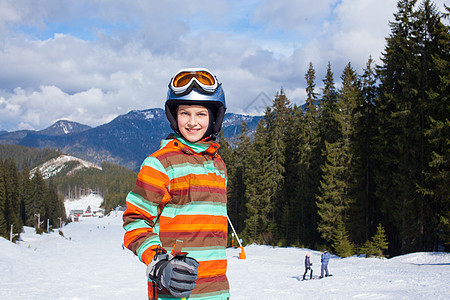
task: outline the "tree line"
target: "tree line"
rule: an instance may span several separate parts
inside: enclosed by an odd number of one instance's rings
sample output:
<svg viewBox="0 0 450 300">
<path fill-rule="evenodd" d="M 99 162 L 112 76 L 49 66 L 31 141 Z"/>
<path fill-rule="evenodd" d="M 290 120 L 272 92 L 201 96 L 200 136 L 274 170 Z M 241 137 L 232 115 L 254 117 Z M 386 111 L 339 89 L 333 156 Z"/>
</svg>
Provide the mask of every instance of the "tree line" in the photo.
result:
<svg viewBox="0 0 450 300">
<path fill-rule="evenodd" d="M 305 106 L 293 105 L 282 89 L 277 93 L 271 106 L 267 108 L 251 140 L 244 122 L 241 134 L 231 142 L 221 138 L 221 154 L 228 167 L 228 213 L 238 231 L 247 243 L 310 247 L 317 249 L 331 246 L 338 255 L 347 256 L 357 253 L 379 252 L 389 247 L 386 254 L 391 256 L 416 251 L 435 251 L 444 248 L 448 251 L 450 244 L 449 229 L 450 207 L 449 190 L 449 122 L 450 42 L 449 27 L 442 22 L 449 16 L 438 11 L 432 1 L 426 0 L 418 5 L 412 0 L 400 0 L 397 4 L 398 11 L 394 14 L 395 20 L 390 22 L 391 34 L 387 37 L 381 65 L 376 66 L 371 57 L 359 75 L 349 62 L 340 76 L 342 85 L 337 89 L 330 62 L 321 89 L 317 91 L 314 65 L 310 63 L 305 78 L 307 84 Z"/>
<path fill-rule="evenodd" d="M 66 220 L 65 211 L 62 197 L 58 196 L 56 187 L 51 177 L 48 183 L 45 182 L 41 174 L 38 172 L 31 176 L 27 166 L 22 171 L 18 171 L 14 159 L 0 160 L 0 236 L 10 239 L 11 226 L 14 234 L 20 234 L 25 226 L 35 227 L 37 232 L 42 232 L 47 230 L 47 220 L 49 220 L 49 224 L 54 228 L 60 227 L 60 224 Z"/>
<path fill-rule="evenodd" d="M 0 236 L 4 237 L 9 239 L 12 224 L 14 234 L 20 234 L 24 226 L 35 227 L 38 232 L 47 231 L 47 220 L 49 220 L 49 225 L 54 228 L 58 228 L 66 219 L 64 204 L 64 199 L 78 199 L 93 192 L 103 197 L 102 207 L 108 212 L 119 206 L 124 206 L 127 193 L 133 188 L 136 178 L 136 173 L 126 168 L 108 162 L 102 163 L 102 169 L 90 168 L 83 168 L 75 172 L 71 172 L 81 163 L 77 161 L 68 161 L 60 172 L 45 180 L 38 171 L 32 174 L 28 165 L 37 166 L 62 154 L 60 150 L 46 148 L 41 150 L 34 148 L 12 145 L 0 145 Z M 40 220 L 41 224 L 37 225 Z"/>
<path fill-rule="evenodd" d="M 56 158 L 63 153 L 59 149 L 57 150 L 47 147 L 40 149 L 18 145 L 6 145 L 0 144 L 0 159 L 6 160 L 7 159 L 12 158 L 14 161 L 18 170 L 23 170 L 27 166 L 30 170 L 39 165 L 51 159 Z"/>
<path fill-rule="evenodd" d="M 82 196 L 88 195 L 93 192 L 102 196 L 103 200 L 102 207 L 108 212 L 114 209 L 118 206 L 125 206 L 126 202 L 126 196 L 132 189 L 136 180 L 137 174 L 127 168 L 116 165 L 112 163 L 104 162 L 101 170 L 94 168 L 82 169 L 68 176 L 62 172 L 55 177 L 54 180 L 58 188 L 58 193 L 64 196 L 65 199 L 78 199 Z"/>
</svg>

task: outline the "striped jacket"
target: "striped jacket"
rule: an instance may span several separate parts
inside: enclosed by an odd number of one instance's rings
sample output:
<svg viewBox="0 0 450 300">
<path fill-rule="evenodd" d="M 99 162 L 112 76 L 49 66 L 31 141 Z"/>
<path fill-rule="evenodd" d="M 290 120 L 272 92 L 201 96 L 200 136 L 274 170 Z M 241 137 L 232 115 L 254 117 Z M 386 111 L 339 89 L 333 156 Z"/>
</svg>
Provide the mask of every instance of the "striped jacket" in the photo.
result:
<svg viewBox="0 0 450 300">
<path fill-rule="evenodd" d="M 227 177 L 225 164 L 217 153 L 219 146 L 216 142 L 201 142 L 191 143 L 176 135 L 175 138 L 162 141 L 160 149 L 145 159 L 142 165 L 134 189 L 127 195 L 127 208 L 124 214 L 124 245 L 138 256 L 141 261 L 148 265 L 155 253 L 154 249 L 158 246 L 162 246 L 170 253 L 176 242 L 178 248 L 181 243 L 183 252 L 189 252 L 188 256 L 195 258 L 199 263 L 196 287 L 192 290 L 190 298 L 195 299 L 229 299 L 229 286 L 226 274 L 227 264 L 225 251 L 227 239 L 226 181 Z M 173 298 L 164 287 L 158 294 L 158 299 Z M 151 282 L 149 282 L 149 295 L 151 291 Z"/>
</svg>

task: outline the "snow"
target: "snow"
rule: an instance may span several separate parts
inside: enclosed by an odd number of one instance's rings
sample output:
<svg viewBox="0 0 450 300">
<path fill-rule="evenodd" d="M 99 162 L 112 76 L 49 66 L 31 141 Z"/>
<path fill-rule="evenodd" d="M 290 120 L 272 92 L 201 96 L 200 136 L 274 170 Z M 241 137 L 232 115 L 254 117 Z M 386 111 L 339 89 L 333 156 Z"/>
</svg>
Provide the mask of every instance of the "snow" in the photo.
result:
<svg viewBox="0 0 450 300">
<path fill-rule="evenodd" d="M 69 173 L 73 173 L 82 168 L 96 168 L 100 170 L 102 169 L 95 164 L 75 157 L 68 155 L 63 154 L 56 158 L 50 160 L 44 163 L 38 167 L 34 169 L 29 173 L 34 174 L 38 168 L 44 179 L 47 179 L 55 175 L 61 171 L 64 167 L 65 163 L 72 161 L 78 161 L 80 164 L 70 171 Z"/>
<path fill-rule="evenodd" d="M 33 228 L 25 227 L 20 240 L 16 245 L 0 237 L 0 299 L 146 299 L 146 290 L 145 266 L 128 250 L 122 248 L 123 233 L 122 224 L 122 212 L 113 212 L 108 216 L 101 218 L 86 217 L 67 225 L 62 229 L 64 237 L 56 231 L 48 234 L 36 235 Z M 251 245 L 245 247 L 246 260 L 238 259 L 239 249 L 227 249 L 228 271 L 232 299 L 450 299 L 450 291 L 447 286 L 450 281 L 450 253 L 415 253 L 388 259 L 365 258 L 356 256 L 343 259 L 333 255 L 330 261 L 329 269 L 333 276 L 319 280 L 300 281 L 304 269 L 304 255 L 310 251 L 315 278 L 320 272 L 320 252 L 302 248 L 282 248 L 266 246 Z M 94 204 L 96 200 L 92 197 L 88 199 L 80 199 L 84 206 L 87 202 Z M 69 205 L 76 205 L 72 201 Z"/>
<path fill-rule="evenodd" d="M 63 130 L 64 134 L 66 134 L 70 133 L 72 129 L 73 129 L 72 124 L 65 122 L 61 122 L 56 126 L 59 127 Z"/>
</svg>

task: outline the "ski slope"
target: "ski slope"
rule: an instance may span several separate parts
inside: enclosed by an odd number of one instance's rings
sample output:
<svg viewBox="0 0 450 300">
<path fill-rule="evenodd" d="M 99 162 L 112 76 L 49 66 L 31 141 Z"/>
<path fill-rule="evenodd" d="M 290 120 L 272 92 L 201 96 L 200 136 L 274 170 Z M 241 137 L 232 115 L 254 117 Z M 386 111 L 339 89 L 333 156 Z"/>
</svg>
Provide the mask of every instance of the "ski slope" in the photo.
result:
<svg viewBox="0 0 450 300">
<path fill-rule="evenodd" d="M 80 222 L 69 224 L 62 229 L 64 237 L 56 232 L 36 236 L 33 228 L 26 227 L 20 242 L 15 245 L 0 237 L 0 299 L 146 299 L 146 288 L 145 267 L 130 251 L 122 249 L 122 212 L 114 212 L 103 218 L 81 218 Z M 275 248 L 267 246 L 252 245 L 245 247 L 246 260 L 238 260 L 239 249 L 227 249 L 228 271 L 232 299 L 450 299 L 450 253 L 416 253 L 388 259 L 353 257 L 343 259 L 333 256 L 330 261 L 329 270 L 334 276 L 319 280 L 301 281 L 300 279 L 304 271 L 304 257 L 307 250 L 311 253 L 314 275 L 320 275 L 320 252 L 296 248 Z"/>
</svg>

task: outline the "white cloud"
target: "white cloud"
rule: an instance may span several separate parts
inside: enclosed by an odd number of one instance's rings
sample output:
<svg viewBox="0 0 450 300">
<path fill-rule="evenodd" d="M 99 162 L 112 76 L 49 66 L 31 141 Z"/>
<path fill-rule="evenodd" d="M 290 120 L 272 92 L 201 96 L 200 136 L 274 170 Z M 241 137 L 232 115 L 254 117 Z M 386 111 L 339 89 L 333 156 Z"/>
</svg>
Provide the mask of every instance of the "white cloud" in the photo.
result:
<svg viewBox="0 0 450 300">
<path fill-rule="evenodd" d="M 329 60 L 337 82 L 345 65 L 351 61 L 357 72 L 361 71 L 370 55 L 377 60 L 384 47 L 384 39 L 390 32 L 388 22 L 396 10 L 394 0 L 331 0 L 311 1 L 301 0 L 265 1 L 253 0 L 244 2 L 235 0 L 225 1 L 162 1 L 82 0 L 78 1 L 60 0 L 5 0 L 0 2 L 0 129 L 13 130 L 21 128 L 42 129 L 63 118 L 94 126 L 101 124 L 130 110 L 163 107 L 169 79 L 178 69 L 195 66 L 204 66 L 215 72 L 223 83 L 230 112 L 242 112 L 262 92 L 272 98 L 281 87 L 295 103 L 304 102 L 305 75 L 309 62 L 313 62 L 317 75 L 316 83 L 319 89 Z"/>
<path fill-rule="evenodd" d="M 254 22 L 262 24 L 267 24 L 270 30 L 296 31 L 300 33 L 304 36 L 315 36 L 322 22 L 329 17 L 333 4 L 340 1 L 333 0 L 323 0 L 319 1 L 299 0 L 290 0 L 270 1 L 268 0 L 263 2 L 256 10 L 254 14 Z"/>
</svg>

